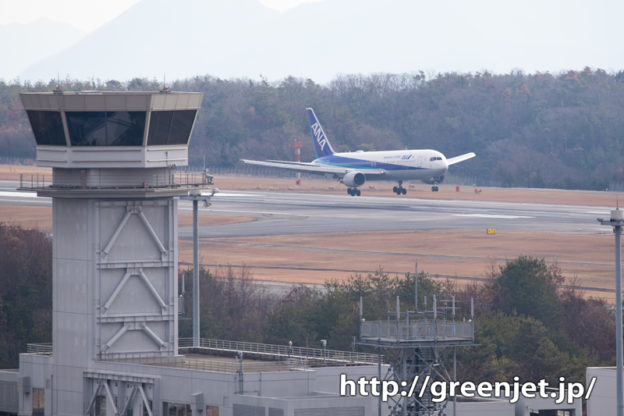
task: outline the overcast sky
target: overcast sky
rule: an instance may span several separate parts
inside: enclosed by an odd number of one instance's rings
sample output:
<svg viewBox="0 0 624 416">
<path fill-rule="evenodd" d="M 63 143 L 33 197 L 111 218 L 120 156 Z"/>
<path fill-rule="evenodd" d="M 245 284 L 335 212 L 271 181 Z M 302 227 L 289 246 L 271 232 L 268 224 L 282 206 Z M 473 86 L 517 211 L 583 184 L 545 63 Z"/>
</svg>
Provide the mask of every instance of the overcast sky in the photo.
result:
<svg viewBox="0 0 624 416">
<path fill-rule="evenodd" d="M 260 62 L 264 54 L 231 68 L 219 68 L 216 61 L 200 62 L 201 54 L 185 55 L 184 71 L 161 64 L 152 65 L 155 73 L 149 73 L 140 67 L 141 62 L 134 62 L 132 75 L 118 73 L 119 65 L 100 74 L 101 65 L 94 63 L 80 73 L 78 63 L 86 65 L 92 61 L 76 62 L 76 55 L 67 55 L 67 62 L 43 60 L 63 52 L 127 10 L 141 0 L 0 0 L 0 48 L 5 59 L 0 69 L 0 79 L 11 80 L 17 77 L 34 81 L 62 74 L 80 78 L 114 78 L 125 79 L 129 76 L 160 77 L 165 73 L 176 79 L 207 73 L 221 77 L 257 77 L 259 73 L 273 80 L 292 75 L 327 82 L 342 73 L 406 72 L 424 70 L 428 75 L 443 72 L 482 72 L 507 73 L 513 69 L 530 73 L 581 70 L 586 66 L 616 72 L 624 69 L 624 23 L 624 0 L 348 0 L 256 0 L 276 10 L 284 11 L 306 2 L 322 2 L 321 7 L 307 8 L 303 19 L 297 9 L 284 14 L 280 25 L 289 33 L 297 33 L 297 29 L 312 22 L 314 28 L 306 31 L 312 41 L 284 36 L 259 43 L 258 51 L 269 50 L 271 46 L 290 52 L 291 59 L 284 58 L 285 54 Z M 52 26 L 43 22 L 20 33 L 1 29 L 10 23 L 31 23 L 43 18 L 73 26 L 82 33 L 67 32 L 65 25 Z M 238 0 L 194 0 L 203 6 L 213 3 L 227 4 L 235 11 Z M 195 47 L 213 51 L 219 45 L 209 44 L 198 31 Z M 297 55 L 300 50 L 287 43 L 295 41 L 311 50 L 305 55 Z M 228 45 L 241 56 L 240 44 Z M 160 6 L 169 7 L 168 0 L 160 0 Z M 27 71 L 33 64 L 40 72 Z M 270 68 L 271 59 L 278 69 Z M 218 55 L 225 61 L 233 59 Z M 115 36 L 110 30 L 106 36 Z"/>
<path fill-rule="evenodd" d="M 140 0 L 0 0 L 0 25 L 5 25 L 11 23 L 29 23 L 43 18 L 71 24 L 82 32 L 88 33 L 114 18 L 138 2 Z M 260 0 L 264 5 L 280 11 L 284 11 L 301 3 L 320 0 Z"/>
</svg>

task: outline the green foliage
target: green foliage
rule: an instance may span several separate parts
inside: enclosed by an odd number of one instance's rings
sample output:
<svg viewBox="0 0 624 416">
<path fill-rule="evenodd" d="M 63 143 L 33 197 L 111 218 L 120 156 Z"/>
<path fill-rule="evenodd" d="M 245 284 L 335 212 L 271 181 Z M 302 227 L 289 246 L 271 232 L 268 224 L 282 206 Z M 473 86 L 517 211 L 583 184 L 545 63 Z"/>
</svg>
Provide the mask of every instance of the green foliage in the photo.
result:
<svg viewBox="0 0 624 416">
<path fill-rule="evenodd" d="M 27 342 L 51 342 L 52 291 L 52 257 L 51 240 L 44 234 L 38 231 L 24 229 L 0 223 L 0 284 L 0 368 L 17 367 L 19 353 L 25 351 Z"/>
<path fill-rule="evenodd" d="M 624 186 L 624 119 L 620 116 L 624 109 L 624 76 L 587 68 L 581 72 L 524 74 L 519 72 L 497 75 L 486 73 L 465 74 L 449 73 L 427 79 L 423 73 L 356 75 L 340 76 L 325 87 L 312 81 L 289 77 L 273 84 L 243 79 L 227 80 L 202 75 L 170 84 L 171 90 L 203 92 L 204 99 L 193 134 L 189 156 L 192 165 L 201 166 L 205 156 L 208 166 L 235 166 L 241 157 L 263 159 L 293 159 L 292 139 L 303 140 L 302 159 L 312 160 L 314 155 L 304 108 L 314 107 L 335 147 L 341 151 L 363 149 L 435 148 L 450 156 L 469 151 L 477 152 L 478 163 L 470 162 L 454 166 L 451 174 L 470 179 L 471 183 L 516 186 L 605 189 Z M 0 158 L 28 159 L 34 157 L 34 142 L 18 97 L 19 92 L 52 90 L 57 81 L 53 80 L 48 83 L 0 84 Z M 73 80 L 61 80 L 62 89 L 158 90 L 163 87 L 159 81 L 136 78 L 124 83 L 114 80 L 84 82 Z"/>
<path fill-rule="evenodd" d="M 231 267 L 221 270 L 211 271 L 201 268 L 200 273 L 200 332 L 202 338 L 217 338 L 234 340 L 261 341 L 269 308 L 272 303 L 272 297 L 264 294 L 250 281 L 247 270 L 243 269 L 240 274 L 234 273 Z M 187 270 L 180 275 L 180 279 L 184 279 L 186 291 L 184 297 L 185 313 L 179 321 L 179 334 L 183 337 L 192 337 L 192 289 L 193 285 L 192 270 Z"/>
<path fill-rule="evenodd" d="M 413 309 L 415 277 L 418 281 L 419 304 L 422 311 L 424 297 L 455 295 L 458 304 L 468 305 L 471 296 L 477 299 L 475 323 L 476 347 L 458 349 L 460 379 L 509 381 L 515 376 L 534 381 L 544 378 L 553 383 L 561 375 L 572 381 L 583 381 L 585 367 L 613 364 L 615 328 L 613 317 L 604 301 L 583 298 L 572 290 L 559 288 L 564 281 L 557 268 L 547 266 L 542 259 L 520 257 L 499 268 L 489 284 L 468 286 L 460 290 L 447 283 L 436 282 L 423 273 L 418 275 L 392 276 L 380 269 L 367 275 L 355 275 L 344 281 L 328 281 L 322 290 L 297 285 L 285 297 L 268 294 L 252 283 L 246 270 L 236 275 L 230 268 L 213 271 L 201 270 L 201 336 L 274 343 L 285 345 L 290 341 L 299 346 L 319 347 L 321 339 L 327 339 L 329 348 L 349 350 L 356 347 L 352 342 L 358 334 L 360 296 L 364 303 L 364 318 L 368 320 L 385 319 L 388 312 L 394 310 L 396 297 L 400 297 L 402 310 Z M 26 342 L 49 342 L 51 338 L 51 240 L 42 233 L 0 224 L 0 310 L 0 367 L 16 367 L 19 352 L 24 351 Z M 189 269 L 180 275 L 187 289 L 185 296 L 186 313 L 179 322 L 180 336 L 191 336 L 192 273 Z M 458 319 L 471 319 L 468 314 Z"/>
<path fill-rule="evenodd" d="M 552 339 L 552 331 L 548 330 L 542 322 L 527 316 L 509 316 L 499 311 L 480 316 L 475 322 L 475 336 L 479 345 L 459 352 L 460 371 L 466 379 L 485 381 L 507 381 L 512 380 L 514 376 L 519 376 L 523 380 L 531 380 L 535 381 L 544 378 L 551 382 L 556 382 L 559 376 L 564 375 L 571 379 L 582 381 L 584 377 L 584 367 L 580 368 L 570 359 L 570 355 L 560 350 Z"/>
<path fill-rule="evenodd" d="M 562 283 L 562 279 L 557 269 L 546 265 L 543 259 L 522 256 L 513 261 L 507 262 L 505 266 L 501 266 L 499 274 L 495 277 L 492 284 L 494 309 L 502 311 L 508 315 L 526 315 L 538 319 L 551 329 L 559 327 L 560 313 L 560 304 L 557 292 L 557 286 Z"/>
<path fill-rule="evenodd" d="M 490 306 L 478 308 L 475 323 L 476 347 L 460 350 L 458 356 L 460 361 L 459 372 L 464 379 L 509 381 L 513 376 L 535 381 L 544 378 L 552 382 L 561 376 L 582 383 L 586 366 L 612 365 L 615 355 L 614 346 L 615 330 L 614 319 L 603 301 L 583 298 L 572 290 L 560 290 L 564 280 L 557 267 L 549 266 L 541 259 L 521 256 L 513 261 L 509 261 L 494 274 L 490 283 L 481 287 L 468 287 L 463 291 L 482 298 Z"/>
<path fill-rule="evenodd" d="M 344 281 L 328 281 L 323 292 L 303 287 L 298 287 L 282 300 L 270 315 L 267 332 L 270 342 L 285 343 L 291 340 L 298 345 L 317 346 L 321 339 L 327 339 L 332 349 L 353 349 L 353 336 L 357 337 L 359 330 L 359 301 L 361 295 L 363 303 L 363 317 L 368 320 L 385 319 L 388 312 L 396 307 L 396 296 L 400 297 L 402 310 L 413 309 L 414 295 L 414 275 L 409 274 L 402 277 L 389 275 L 380 269 L 365 276 L 357 274 Z M 420 302 L 426 296 L 442 293 L 444 286 L 428 278 L 425 273 L 418 275 Z"/>
</svg>

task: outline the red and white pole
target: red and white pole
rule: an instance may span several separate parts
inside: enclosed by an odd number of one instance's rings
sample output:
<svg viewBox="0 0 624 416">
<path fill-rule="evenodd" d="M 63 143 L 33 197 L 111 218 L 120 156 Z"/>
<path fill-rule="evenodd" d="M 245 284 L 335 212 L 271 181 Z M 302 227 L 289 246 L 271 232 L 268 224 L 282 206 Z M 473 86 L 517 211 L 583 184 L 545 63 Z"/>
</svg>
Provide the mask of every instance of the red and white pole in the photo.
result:
<svg viewBox="0 0 624 416">
<path fill-rule="evenodd" d="M 298 140 L 295 139 L 294 142 L 295 154 L 295 158 L 296 162 L 301 162 L 301 154 L 302 142 Z M 297 171 L 297 177 L 296 184 L 299 185 L 301 184 L 301 173 Z"/>
</svg>

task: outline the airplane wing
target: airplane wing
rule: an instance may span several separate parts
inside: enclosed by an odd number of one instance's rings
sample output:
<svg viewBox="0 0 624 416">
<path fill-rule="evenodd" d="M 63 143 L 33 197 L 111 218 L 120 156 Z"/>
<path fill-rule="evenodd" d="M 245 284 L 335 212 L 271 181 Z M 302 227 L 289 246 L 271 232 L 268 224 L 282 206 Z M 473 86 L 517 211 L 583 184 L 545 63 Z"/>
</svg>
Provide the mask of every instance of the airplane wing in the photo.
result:
<svg viewBox="0 0 624 416">
<path fill-rule="evenodd" d="M 261 161 L 241 159 L 245 164 L 277 168 L 282 169 L 319 174 L 332 174 L 341 177 L 351 171 L 358 171 L 357 169 L 311 163 L 286 161 L 271 160 L 265 161 Z M 386 170 L 380 169 L 371 169 L 370 168 L 358 170 L 367 175 L 384 175 Z"/>
<path fill-rule="evenodd" d="M 447 158 L 447 163 L 449 166 L 454 164 L 459 163 L 472 158 L 476 156 L 476 154 L 472 152 L 464 154 L 451 158 Z"/>
</svg>

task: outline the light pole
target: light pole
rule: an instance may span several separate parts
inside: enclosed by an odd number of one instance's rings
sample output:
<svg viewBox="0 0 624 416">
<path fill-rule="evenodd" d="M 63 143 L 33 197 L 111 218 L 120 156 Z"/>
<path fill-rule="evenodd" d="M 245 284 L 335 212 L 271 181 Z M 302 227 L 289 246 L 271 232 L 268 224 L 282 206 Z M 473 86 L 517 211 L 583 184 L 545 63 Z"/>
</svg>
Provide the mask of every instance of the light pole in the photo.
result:
<svg viewBox="0 0 624 416">
<path fill-rule="evenodd" d="M 189 192 L 188 196 L 181 197 L 182 200 L 191 200 L 193 207 L 193 303 L 193 317 L 192 321 L 193 343 L 193 347 L 200 347 L 200 311 L 199 276 L 198 243 L 199 239 L 198 220 L 198 202 L 203 201 L 205 206 L 209 206 L 209 201 L 216 191 L 212 189 L 212 193 L 208 195 L 202 194 L 201 190 L 197 190 Z"/>
<path fill-rule="evenodd" d="M 623 341 L 622 336 L 622 303 L 621 280 L 621 252 L 620 239 L 624 222 L 624 211 L 620 211 L 618 206 L 617 210 L 611 210 L 611 216 L 609 220 L 597 219 L 603 225 L 613 226 L 615 238 L 615 278 L 616 292 L 615 296 L 616 308 L 616 383 L 617 395 L 616 416 L 624 416 L 624 408 L 622 382 L 622 358 L 622 345 Z"/>
</svg>

